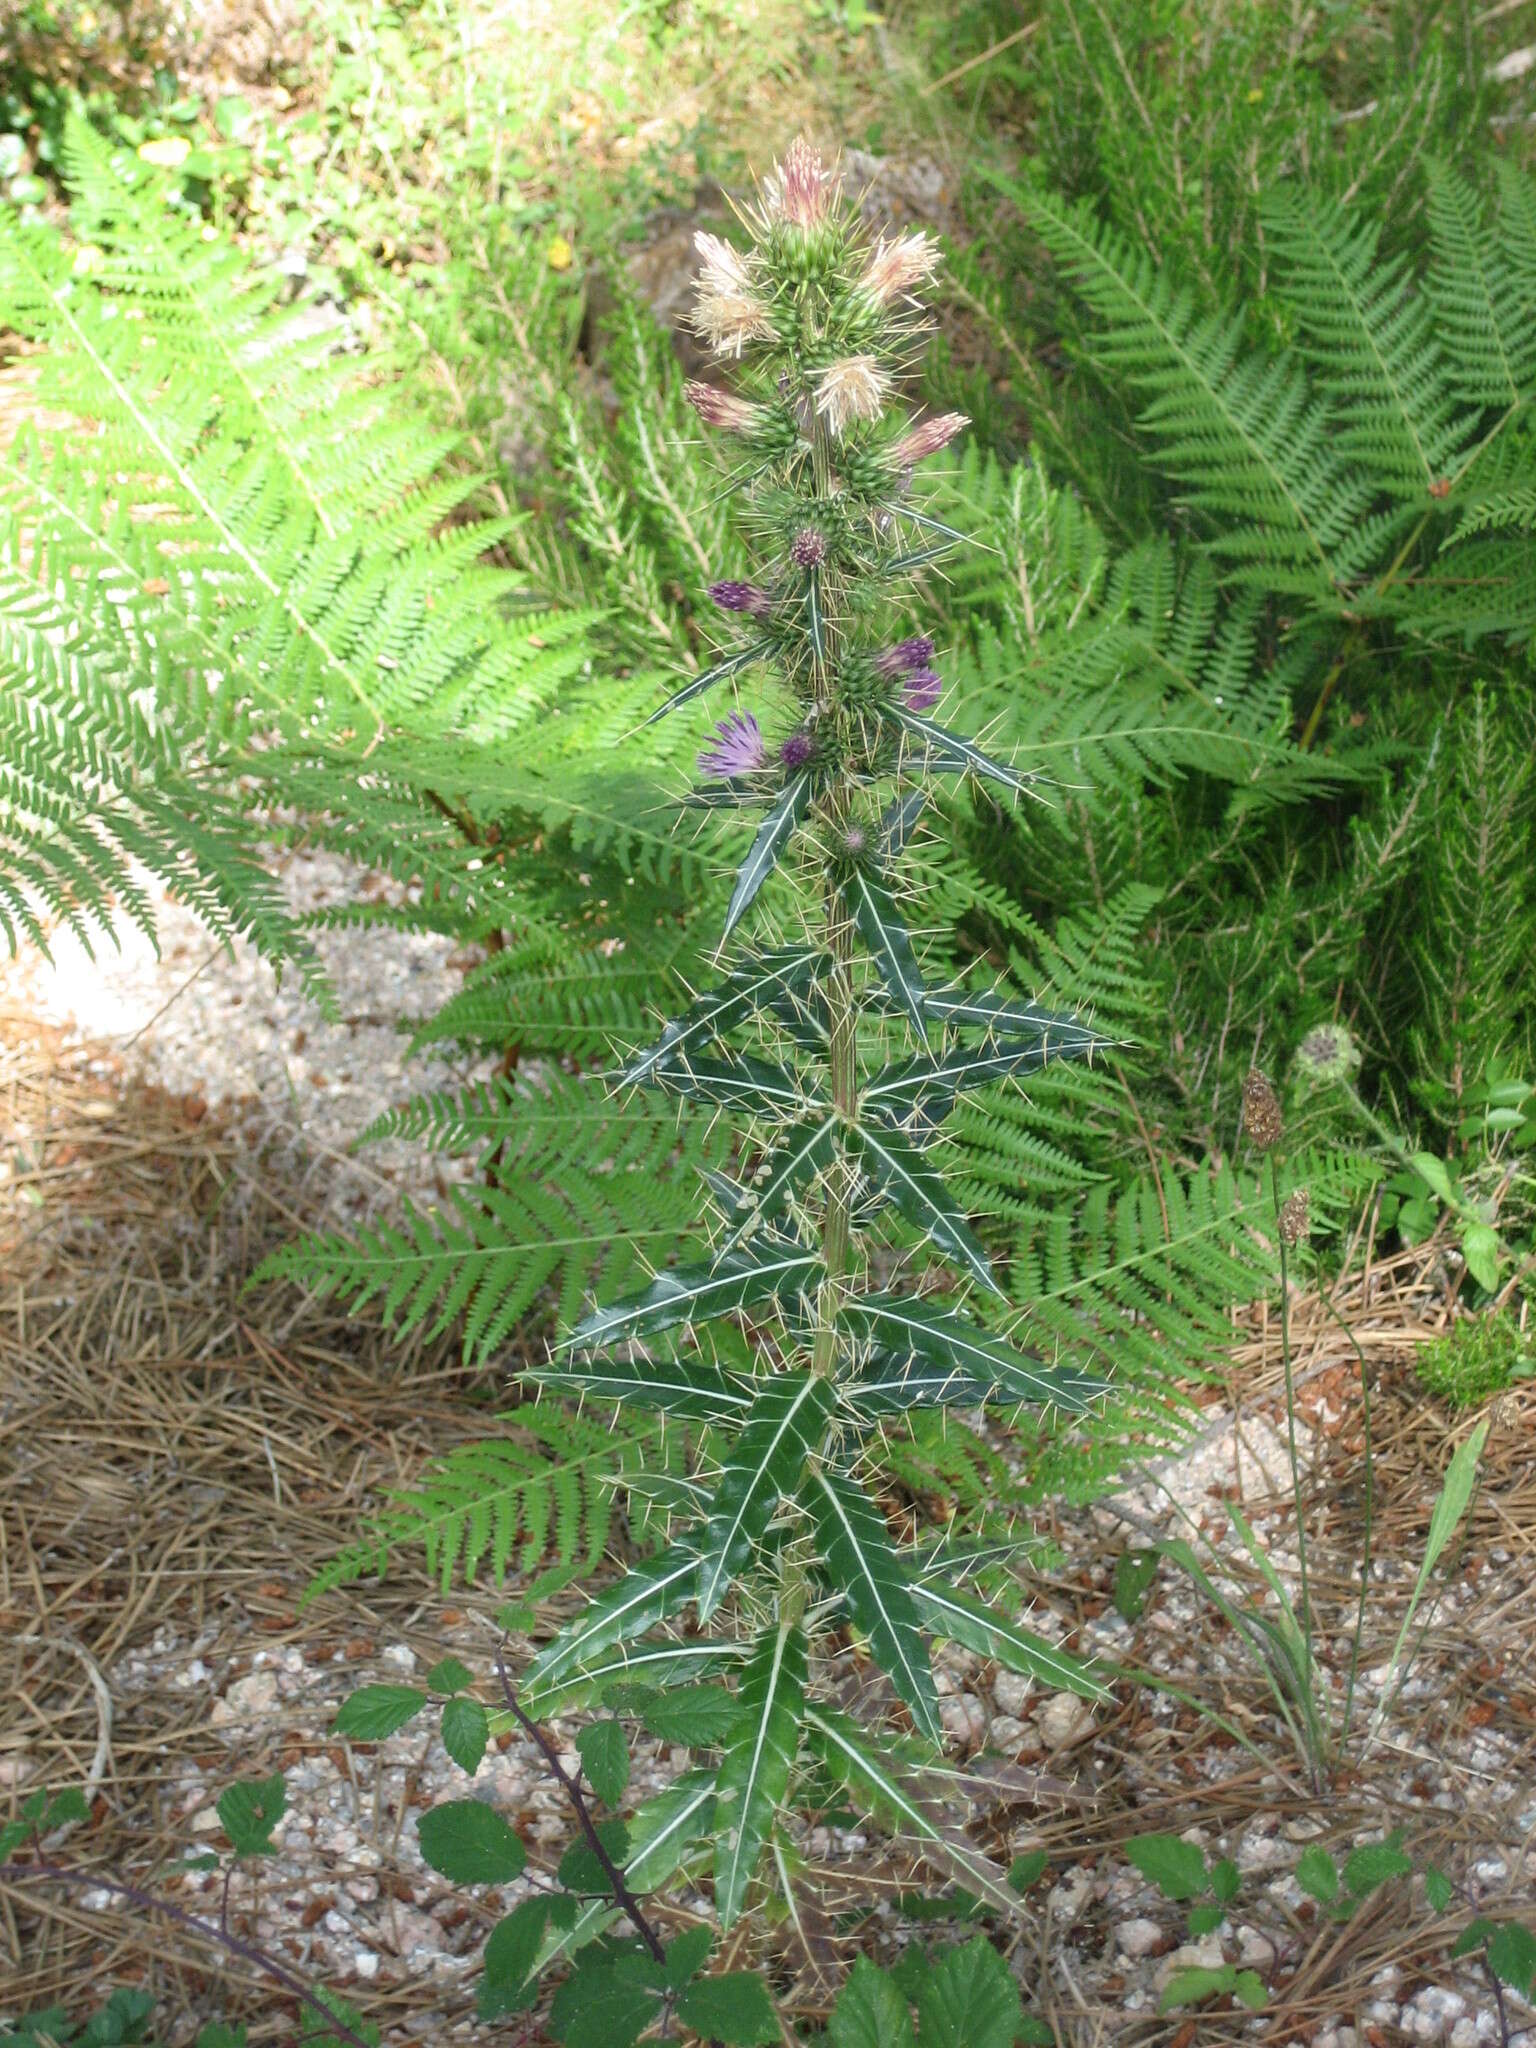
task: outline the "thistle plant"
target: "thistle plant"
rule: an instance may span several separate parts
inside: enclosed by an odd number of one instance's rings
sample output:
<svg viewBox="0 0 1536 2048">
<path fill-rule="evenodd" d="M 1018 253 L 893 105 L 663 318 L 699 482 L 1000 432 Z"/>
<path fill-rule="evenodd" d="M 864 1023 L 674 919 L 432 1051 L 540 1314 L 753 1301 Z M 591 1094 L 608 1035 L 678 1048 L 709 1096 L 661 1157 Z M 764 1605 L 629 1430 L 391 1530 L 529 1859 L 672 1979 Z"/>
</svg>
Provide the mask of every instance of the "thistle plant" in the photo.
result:
<svg viewBox="0 0 1536 2048">
<path fill-rule="evenodd" d="M 579 1701 L 667 1698 L 674 1729 L 683 1683 L 734 1671 L 736 1687 L 691 1686 L 706 1765 L 634 1822 L 627 1849 L 649 1879 L 712 1837 L 715 1907 L 729 1927 L 766 1852 L 786 1867 L 775 1824 L 804 1768 L 829 1771 L 858 1802 L 897 1817 L 995 1899 L 1016 1905 L 990 1864 L 932 1818 L 903 1771 L 934 1757 L 943 1738 L 928 1640 L 943 1636 L 1053 1687 L 1102 1694 L 1094 1673 L 964 1587 L 985 1561 L 978 1546 L 897 1540 L 881 1507 L 881 1432 L 931 1407 L 1085 1410 L 1100 1383 L 1015 1346 L 1005 1288 L 941 1169 L 943 1123 L 962 1091 L 1025 1078 L 1055 1059 L 1085 1060 L 1101 1041 L 1086 1023 L 997 993 L 928 986 L 908 918 L 914 831 L 938 779 L 972 776 L 1011 800 L 1031 794 L 1030 779 L 932 718 L 944 688 L 936 647 L 907 611 L 909 579 L 964 538 L 923 511 L 915 475 L 967 424 L 959 414 L 914 421 L 896 398 L 926 329 L 915 294 L 936 269 L 937 249 L 922 232 L 869 241 L 817 151 L 797 140 L 743 217 L 746 249 L 703 233 L 696 324 L 735 386 L 693 385 L 692 404 L 734 459 L 729 481 L 758 561 L 753 579 L 711 586 L 732 641 L 654 714 L 674 715 L 736 678 L 753 701 L 719 715 L 688 801 L 751 827 L 721 932 L 721 978 L 627 1063 L 622 1081 L 743 1119 L 735 1175 L 708 1174 L 712 1252 L 703 1262 L 662 1269 L 645 1290 L 596 1308 L 566 1335 L 537 1377 L 562 1391 L 658 1408 L 698 1430 L 702 1455 L 685 1483 L 665 1482 L 672 1540 L 594 1600 L 541 1651 L 521 1682 L 520 1711 L 536 1714 Z M 888 1679 L 887 1725 L 876 1732 L 829 1703 L 834 1658 L 846 1674 L 850 1629 Z"/>
</svg>

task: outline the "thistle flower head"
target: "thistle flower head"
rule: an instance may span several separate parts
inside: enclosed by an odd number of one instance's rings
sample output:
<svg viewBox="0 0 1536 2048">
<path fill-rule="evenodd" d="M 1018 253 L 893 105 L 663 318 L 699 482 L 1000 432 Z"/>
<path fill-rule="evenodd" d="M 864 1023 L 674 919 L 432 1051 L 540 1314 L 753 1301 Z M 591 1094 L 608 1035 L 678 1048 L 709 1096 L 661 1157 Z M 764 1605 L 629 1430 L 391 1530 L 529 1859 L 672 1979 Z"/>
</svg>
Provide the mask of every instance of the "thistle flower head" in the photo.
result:
<svg viewBox="0 0 1536 2048">
<path fill-rule="evenodd" d="M 702 231 L 695 235 L 695 246 L 703 262 L 697 281 L 697 298 L 694 313 L 694 328 L 716 353 L 739 358 L 747 341 L 765 338 L 772 332 L 766 305 L 755 290 L 749 259 L 718 237 Z"/>
<path fill-rule="evenodd" d="M 841 848 L 845 855 L 855 859 L 860 857 L 866 852 L 868 845 L 868 835 L 863 825 L 851 824 L 845 828 L 841 835 Z"/>
<path fill-rule="evenodd" d="M 873 355 L 861 354 L 839 359 L 820 371 L 816 379 L 816 410 L 825 416 L 833 433 L 840 436 L 851 422 L 878 418 L 890 388 L 890 377 Z"/>
<path fill-rule="evenodd" d="M 698 754 L 698 765 L 702 772 L 730 779 L 755 772 L 765 766 L 767 755 L 761 732 L 755 717 L 750 713 L 733 712 L 717 723 L 714 741 Z"/>
<path fill-rule="evenodd" d="M 1361 1054 L 1350 1032 L 1342 1025 L 1327 1023 L 1316 1027 L 1304 1036 L 1295 1056 L 1295 1067 L 1298 1078 L 1309 1085 L 1318 1087 L 1349 1081 L 1361 1065 Z"/>
<path fill-rule="evenodd" d="M 1261 1150 L 1272 1150 L 1280 1141 L 1284 1132 L 1284 1122 L 1280 1104 L 1273 1086 L 1267 1076 L 1256 1069 L 1250 1072 L 1243 1083 L 1243 1104 L 1242 1123 L 1244 1131 L 1255 1147 Z"/>
<path fill-rule="evenodd" d="M 940 451 L 969 424 L 969 417 L 961 413 L 950 413 L 923 421 L 908 430 L 890 449 L 888 458 L 893 468 L 909 473 L 917 463 Z"/>
<path fill-rule="evenodd" d="M 822 535 L 813 528 L 803 528 L 794 535 L 790 549 L 791 559 L 799 568 L 810 569 L 820 565 L 826 554 L 826 543 Z"/>
<path fill-rule="evenodd" d="M 762 617 L 771 609 L 771 598 L 768 592 L 749 582 L 734 580 L 723 580 L 708 585 L 708 594 L 717 605 L 728 611 Z"/>
<path fill-rule="evenodd" d="M 717 387 L 693 379 L 685 385 L 685 398 L 706 425 L 729 432 L 749 433 L 761 424 L 765 408 Z"/>
<path fill-rule="evenodd" d="M 930 668 L 925 667 L 914 670 L 907 676 L 902 693 L 903 701 L 907 709 L 915 713 L 925 712 L 933 707 L 942 695 L 943 683 L 938 673 Z"/>
<path fill-rule="evenodd" d="M 889 242 L 882 234 L 871 253 L 858 283 L 859 290 L 882 306 L 901 296 L 909 295 L 932 275 L 940 261 L 938 248 L 925 232 L 909 232 Z"/>
<path fill-rule="evenodd" d="M 791 733 L 782 743 L 780 749 L 780 761 L 785 768 L 793 771 L 805 766 L 813 757 L 816 750 L 814 741 L 810 734 L 802 730 Z"/>
<path fill-rule="evenodd" d="M 931 637 L 920 635 L 910 637 L 881 652 L 875 659 L 877 673 L 888 679 L 925 667 L 931 660 L 935 651 Z"/>
<path fill-rule="evenodd" d="M 804 231 L 812 230 L 825 220 L 837 196 L 839 181 L 837 172 L 824 167 L 821 155 L 804 137 L 796 137 L 765 183 L 768 214 Z"/>
</svg>

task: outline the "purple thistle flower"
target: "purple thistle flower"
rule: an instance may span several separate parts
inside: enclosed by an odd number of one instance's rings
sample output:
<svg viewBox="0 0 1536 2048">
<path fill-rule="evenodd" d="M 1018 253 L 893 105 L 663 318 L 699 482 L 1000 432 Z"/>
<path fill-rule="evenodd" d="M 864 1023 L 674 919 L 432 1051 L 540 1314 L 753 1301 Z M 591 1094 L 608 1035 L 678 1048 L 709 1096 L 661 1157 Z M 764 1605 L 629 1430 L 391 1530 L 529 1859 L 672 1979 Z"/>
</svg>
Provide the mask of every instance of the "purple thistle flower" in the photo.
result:
<svg viewBox="0 0 1536 2048">
<path fill-rule="evenodd" d="M 800 568 L 810 569 L 819 565 L 826 555 L 826 544 L 822 535 L 810 527 L 797 532 L 793 538 L 790 551 L 793 562 Z"/>
<path fill-rule="evenodd" d="M 937 703 L 942 693 L 943 685 L 941 677 L 932 668 L 924 667 L 909 673 L 903 688 L 903 700 L 907 709 L 915 713 L 926 712 Z"/>
<path fill-rule="evenodd" d="M 760 729 L 754 716 L 749 713 L 733 712 L 718 723 L 714 745 L 701 751 L 697 758 L 700 771 L 730 779 L 755 772 L 765 765 L 767 755 Z"/>
<path fill-rule="evenodd" d="M 716 604 L 725 610 L 757 616 L 765 615 L 772 605 L 768 592 L 748 582 L 727 580 L 708 585 L 708 594 Z"/>
<path fill-rule="evenodd" d="M 877 654 L 875 665 L 877 672 L 887 679 L 927 667 L 935 651 L 933 640 L 926 636 L 913 636 Z"/>
<path fill-rule="evenodd" d="M 842 836 L 842 844 L 844 852 L 851 857 L 857 858 L 865 852 L 868 842 L 867 833 L 863 827 L 855 824 L 847 827 Z"/>
<path fill-rule="evenodd" d="M 797 770 L 811 760 L 815 753 L 815 743 L 810 734 L 803 731 L 796 731 L 788 736 L 783 742 L 780 749 L 780 761 L 786 769 Z"/>
</svg>

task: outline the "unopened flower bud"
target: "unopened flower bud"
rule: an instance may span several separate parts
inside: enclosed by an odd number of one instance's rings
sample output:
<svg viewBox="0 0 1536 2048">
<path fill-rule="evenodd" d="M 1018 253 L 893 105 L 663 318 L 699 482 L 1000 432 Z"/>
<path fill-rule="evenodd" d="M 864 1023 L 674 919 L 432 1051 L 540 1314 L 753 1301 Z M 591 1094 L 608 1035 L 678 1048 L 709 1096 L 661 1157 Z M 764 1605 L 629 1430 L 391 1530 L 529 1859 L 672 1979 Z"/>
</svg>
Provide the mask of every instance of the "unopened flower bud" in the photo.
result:
<svg viewBox="0 0 1536 2048">
<path fill-rule="evenodd" d="M 795 731 L 785 739 L 780 748 L 780 761 L 786 769 L 797 770 L 807 764 L 815 754 L 815 742 L 809 734 L 803 731 Z"/>
<path fill-rule="evenodd" d="M 818 226 L 827 215 L 836 194 L 837 176 L 824 168 L 821 155 L 804 137 L 797 137 L 790 145 L 781 163 L 767 181 L 768 202 L 770 211 L 799 229 L 808 230 Z"/>
<path fill-rule="evenodd" d="M 927 666 L 935 652 L 934 642 L 927 635 L 911 636 L 883 651 L 875 657 L 875 668 L 881 676 L 889 679 Z"/>
<path fill-rule="evenodd" d="M 844 853 L 850 857 L 857 859 L 865 853 L 868 843 L 867 833 L 862 826 L 855 824 L 847 827 L 843 832 L 841 842 Z"/>
<path fill-rule="evenodd" d="M 749 582 L 726 580 L 708 585 L 708 594 L 717 605 L 728 611 L 756 616 L 765 616 L 771 608 L 771 598 L 768 592 Z"/>
<path fill-rule="evenodd" d="M 900 438 L 889 451 L 890 464 L 899 471 L 908 472 L 919 462 L 945 448 L 969 423 L 968 416 L 960 413 L 949 413 L 918 423 Z"/>
<path fill-rule="evenodd" d="M 763 408 L 734 394 L 697 380 L 691 380 L 685 386 L 684 396 L 706 425 L 727 431 L 742 433 L 752 432 L 762 421 Z"/>
<path fill-rule="evenodd" d="M 1303 1186 L 1286 1198 L 1279 1211 L 1278 1228 L 1282 1242 L 1288 1248 L 1295 1248 L 1307 1238 L 1310 1232 L 1309 1191 Z"/>
<path fill-rule="evenodd" d="M 1269 1079 L 1261 1072 L 1255 1069 L 1248 1074 L 1243 1085 L 1243 1128 L 1250 1141 L 1260 1150 L 1272 1150 L 1281 1140 L 1284 1130 L 1284 1122 L 1279 1100 Z"/>
<path fill-rule="evenodd" d="M 805 528 L 796 533 L 791 543 L 790 556 L 797 567 L 809 569 L 819 566 L 826 554 L 826 543 L 821 534 L 810 528 Z"/>
</svg>

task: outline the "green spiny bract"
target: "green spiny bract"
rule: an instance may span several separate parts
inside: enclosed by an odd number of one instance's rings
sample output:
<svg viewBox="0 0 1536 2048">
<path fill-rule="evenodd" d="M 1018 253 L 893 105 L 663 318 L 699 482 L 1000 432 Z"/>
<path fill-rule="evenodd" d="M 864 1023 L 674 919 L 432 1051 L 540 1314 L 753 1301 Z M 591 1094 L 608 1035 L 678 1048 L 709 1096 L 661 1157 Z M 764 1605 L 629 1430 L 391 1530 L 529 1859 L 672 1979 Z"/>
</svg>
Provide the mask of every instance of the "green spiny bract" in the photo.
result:
<svg viewBox="0 0 1536 2048">
<path fill-rule="evenodd" d="M 882 1668 L 922 1747 L 942 1737 L 927 1638 L 938 1634 L 1092 1696 L 1103 1689 L 1092 1671 L 956 1590 L 948 1561 L 894 1540 L 882 1509 L 881 1426 L 938 1406 L 1087 1410 L 1102 1383 L 1016 1346 L 967 1312 L 966 1294 L 1003 1298 L 1003 1289 L 944 1173 L 943 1123 L 967 1091 L 1089 1056 L 1104 1040 L 1076 1017 L 985 997 L 959 1002 L 927 983 L 910 921 L 918 884 L 907 846 L 936 776 L 972 776 L 1017 796 L 1030 780 L 929 718 L 942 691 L 932 640 L 914 632 L 902 598 L 911 554 L 963 538 L 931 520 L 913 494 L 913 472 L 965 423 L 893 418 L 895 384 L 922 321 L 913 293 L 935 266 L 924 235 L 868 246 L 817 153 L 797 141 L 768 184 L 742 251 L 704 235 L 697 328 L 755 392 L 774 390 L 797 427 L 793 444 L 734 483 L 761 559 L 753 577 L 712 584 L 714 602 L 740 624 L 736 645 L 661 707 L 669 712 L 731 679 L 739 690 L 774 676 L 798 714 L 782 738 L 777 715 L 738 708 L 723 716 L 698 758 L 711 806 L 730 794 L 759 815 L 724 918 L 725 979 L 702 992 L 624 1072 L 630 1082 L 746 1119 L 734 1174 L 705 1175 L 713 1206 L 710 1255 L 660 1270 L 649 1287 L 590 1311 L 562 1340 L 538 1379 L 568 1393 L 612 1394 L 620 1372 L 625 1401 L 708 1425 L 704 1485 L 680 1506 L 670 1545 L 595 1600 L 538 1655 L 523 1684 L 530 1710 L 594 1694 L 594 1676 L 652 1631 L 688 1614 L 751 1647 L 711 1811 L 718 1913 L 730 1924 L 806 1762 L 829 1768 L 861 1802 L 901 1814 L 937 1854 L 945 1840 L 903 1788 L 890 1743 L 819 1707 L 829 1630 L 854 1627 Z M 699 385 L 689 395 L 704 423 L 731 437 L 760 435 L 760 401 Z M 976 1857 L 966 1879 L 1000 1899 L 1000 1875 Z M 856 490 L 844 483 L 850 446 L 861 468 Z M 731 936 L 761 922 L 762 944 Z"/>
</svg>

